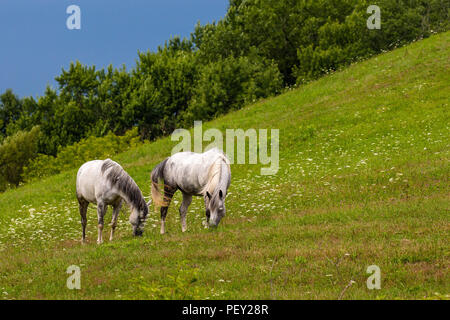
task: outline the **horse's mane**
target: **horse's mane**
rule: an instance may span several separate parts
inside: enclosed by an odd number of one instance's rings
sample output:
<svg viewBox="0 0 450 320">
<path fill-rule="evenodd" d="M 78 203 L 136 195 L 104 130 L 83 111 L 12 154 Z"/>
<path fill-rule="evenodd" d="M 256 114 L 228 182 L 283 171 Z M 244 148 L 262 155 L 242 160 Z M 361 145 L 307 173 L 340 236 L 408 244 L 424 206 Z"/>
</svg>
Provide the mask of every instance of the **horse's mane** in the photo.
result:
<svg viewBox="0 0 450 320">
<path fill-rule="evenodd" d="M 123 168 L 118 164 L 110 159 L 106 159 L 103 163 L 101 169 L 102 174 L 106 174 L 104 173 L 107 172 L 106 179 L 119 189 L 128 199 L 131 205 L 140 211 L 144 211 L 144 219 L 148 212 L 148 207 L 139 188 L 135 182 Z"/>
<path fill-rule="evenodd" d="M 202 194 L 205 195 L 207 191 L 211 195 L 212 199 L 215 199 L 217 194 L 219 191 L 217 187 L 220 181 L 222 173 L 222 166 L 225 165 L 230 169 L 230 163 L 227 157 L 221 152 L 218 157 L 210 167 L 208 173 L 208 182 L 201 191 Z"/>
</svg>

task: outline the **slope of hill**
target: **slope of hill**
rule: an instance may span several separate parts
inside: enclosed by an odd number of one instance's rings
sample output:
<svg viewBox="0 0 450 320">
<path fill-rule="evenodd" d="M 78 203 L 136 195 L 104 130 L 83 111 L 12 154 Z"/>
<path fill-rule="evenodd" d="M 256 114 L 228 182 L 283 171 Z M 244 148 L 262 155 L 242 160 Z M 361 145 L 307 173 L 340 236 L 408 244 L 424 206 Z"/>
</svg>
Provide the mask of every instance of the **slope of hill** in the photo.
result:
<svg viewBox="0 0 450 320">
<path fill-rule="evenodd" d="M 296 299 L 449 298 L 449 141 L 450 33 L 447 32 L 376 57 L 277 97 L 258 102 L 241 110 L 204 124 L 204 128 L 280 129 L 280 170 L 274 176 L 260 176 L 261 165 L 232 165 L 232 183 L 227 201 L 227 214 L 217 230 L 204 229 L 201 224 L 204 214 L 202 199 L 195 198 L 188 213 L 188 232 L 181 233 L 178 214 L 179 194 L 170 208 L 166 225 L 169 234 L 159 235 L 159 217 L 152 210 L 143 238 L 133 239 L 128 221 L 128 208 L 122 212 L 116 240 L 96 246 L 96 212 L 92 204 L 88 212 L 88 245 L 80 245 L 81 230 L 77 203 L 74 195 L 76 170 L 23 186 L 0 195 L 0 293 L 2 299 L 37 298 L 70 298 L 119 299 L 123 298 L 278 299 Z M 150 192 L 149 174 L 154 165 L 169 155 L 176 142 L 164 138 L 121 154 L 115 158 L 133 177 L 146 195 Z M 81 290 L 70 290 L 66 288 L 67 268 L 77 264 L 81 270 Z M 369 290 L 366 285 L 369 265 L 378 265 L 381 271 L 381 290 Z"/>
</svg>

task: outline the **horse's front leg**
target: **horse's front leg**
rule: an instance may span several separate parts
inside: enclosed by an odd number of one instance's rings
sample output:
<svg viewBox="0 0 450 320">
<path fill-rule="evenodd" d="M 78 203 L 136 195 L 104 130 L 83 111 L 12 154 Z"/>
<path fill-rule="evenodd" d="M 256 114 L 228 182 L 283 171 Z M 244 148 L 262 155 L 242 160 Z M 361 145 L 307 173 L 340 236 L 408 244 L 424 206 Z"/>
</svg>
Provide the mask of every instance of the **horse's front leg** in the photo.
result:
<svg viewBox="0 0 450 320">
<path fill-rule="evenodd" d="M 117 205 L 113 207 L 113 211 L 111 225 L 110 241 L 112 241 L 117 224 L 118 216 L 121 209 L 122 203 L 122 201 L 120 201 Z"/>
<path fill-rule="evenodd" d="M 97 243 L 100 244 L 103 242 L 102 235 L 103 228 L 104 224 L 104 216 L 107 208 L 105 204 L 101 202 L 100 201 L 97 205 L 98 224 L 98 236 Z"/>
<path fill-rule="evenodd" d="M 210 215 L 209 204 L 209 200 L 206 196 L 204 199 L 205 207 L 206 221 L 203 221 L 203 224 L 205 228 L 208 228 L 209 226 Z"/>
<path fill-rule="evenodd" d="M 183 200 L 181 205 L 179 209 L 180 215 L 180 219 L 182 227 L 182 232 L 184 232 L 187 230 L 186 221 L 186 215 L 188 208 L 192 201 L 192 195 L 190 195 L 183 193 Z"/>
</svg>

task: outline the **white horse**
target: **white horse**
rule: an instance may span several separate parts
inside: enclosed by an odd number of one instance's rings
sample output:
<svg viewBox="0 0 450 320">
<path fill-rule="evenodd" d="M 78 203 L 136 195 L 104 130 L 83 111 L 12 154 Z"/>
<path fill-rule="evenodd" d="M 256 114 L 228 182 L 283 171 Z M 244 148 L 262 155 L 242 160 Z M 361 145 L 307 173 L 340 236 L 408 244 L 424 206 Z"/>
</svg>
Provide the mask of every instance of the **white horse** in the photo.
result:
<svg viewBox="0 0 450 320">
<path fill-rule="evenodd" d="M 169 205 L 174 193 L 179 189 L 183 195 L 183 200 L 179 209 L 182 228 L 182 232 L 186 231 L 186 213 L 194 195 L 204 197 L 206 213 L 206 222 L 211 226 L 217 226 L 222 218 L 225 214 L 225 199 L 231 178 L 230 162 L 224 153 L 216 148 L 203 153 L 183 152 L 178 153 L 166 159 L 156 166 L 151 173 L 152 187 L 152 198 L 155 205 L 160 206 L 161 216 L 161 234 L 165 234 L 165 220 Z M 161 180 L 164 181 L 164 196 L 161 192 L 158 185 Z"/>
<path fill-rule="evenodd" d="M 136 237 L 142 235 L 144 222 L 148 213 L 148 207 L 151 201 L 147 205 L 139 188 L 132 178 L 126 173 L 120 165 L 109 159 L 105 160 L 96 160 L 90 161 L 82 165 L 78 171 L 76 183 L 76 193 L 79 204 L 82 228 L 82 241 L 85 242 L 85 232 L 87 220 L 86 215 L 89 203 L 93 203 L 97 204 L 98 227 L 98 236 L 97 243 L 102 243 L 103 218 L 107 210 L 107 205 L 111 205 L 113 208 L 110 239 L 112 241 L 123 199 L 128 203 L 131 209 L 131 214 L 129 220 L 133 227 L 133 233 Z"/>
</svg>

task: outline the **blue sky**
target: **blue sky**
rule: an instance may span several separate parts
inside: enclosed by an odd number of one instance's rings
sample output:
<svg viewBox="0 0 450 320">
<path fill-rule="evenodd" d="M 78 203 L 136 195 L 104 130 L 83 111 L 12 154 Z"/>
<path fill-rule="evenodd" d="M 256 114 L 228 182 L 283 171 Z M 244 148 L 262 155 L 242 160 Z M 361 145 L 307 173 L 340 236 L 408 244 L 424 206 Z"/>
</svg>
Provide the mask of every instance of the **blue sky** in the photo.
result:
<svg viewBox="0 0 450 320">
<path fill-rule="evenodd" d="M 71 0 L 0 0 L 0 94 L 10 87 L 19 97 L 43 95 L 47 83 L 56 89 L 55 76 L 60 75 L 62 67 L 67 69 L 71 61 L 78 60 L 84 64 L 94 65 L 101 69 L 109 64 L 119 68 L 124 63 L 128 69 L 134 66 L 138 51 L 154 51 L 169 38 L 176 35 L 189 36 L 198 20 L 203 24 L 221 19 L 225 14 L 228 7 L 228 0 Z M 66 26 L 66 21 L 69 16 L 66 12 L 67 6 L 74 4 L 81 8 L 81 30 L 69 30 Z"/>
</svg>

